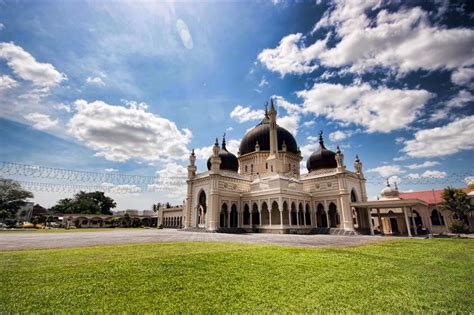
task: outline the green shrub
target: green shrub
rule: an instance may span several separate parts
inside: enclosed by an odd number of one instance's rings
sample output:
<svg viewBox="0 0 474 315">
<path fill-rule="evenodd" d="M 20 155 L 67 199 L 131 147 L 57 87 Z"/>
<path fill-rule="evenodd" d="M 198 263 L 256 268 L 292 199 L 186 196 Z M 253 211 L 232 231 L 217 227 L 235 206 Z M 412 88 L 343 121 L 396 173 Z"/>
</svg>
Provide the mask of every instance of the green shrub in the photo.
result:
<svg viewBox="0 0 474 315">
<path fill-rule="evenodd" d="M 450 228 L 451 232 L 458 234 L 464 233 L 468 233 L 469 231 L 469 229 L 465 223 L 459 220 L 454 220 Z"/>
</svg>

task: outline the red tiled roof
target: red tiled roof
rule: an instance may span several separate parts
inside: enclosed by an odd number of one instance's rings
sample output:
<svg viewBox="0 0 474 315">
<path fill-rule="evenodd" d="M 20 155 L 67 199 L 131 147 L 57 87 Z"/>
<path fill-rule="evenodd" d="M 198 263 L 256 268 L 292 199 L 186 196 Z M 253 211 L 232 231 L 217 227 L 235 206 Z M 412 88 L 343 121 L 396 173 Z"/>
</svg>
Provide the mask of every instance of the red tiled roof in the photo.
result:
<svg viewBox="0 0 474 315">
<path fill-rule="evenodd" d="M 430 204 L 442 203 L 442 192 L 445 190 L 429 190 L 429 191 L 407 192 L 400 192 L 399 198 L 404 199 L 418 199 Z M 465 188 L 459 188 L 462 190 L 467 193 L 469 193 L 469 189 Z"/>
</svg>

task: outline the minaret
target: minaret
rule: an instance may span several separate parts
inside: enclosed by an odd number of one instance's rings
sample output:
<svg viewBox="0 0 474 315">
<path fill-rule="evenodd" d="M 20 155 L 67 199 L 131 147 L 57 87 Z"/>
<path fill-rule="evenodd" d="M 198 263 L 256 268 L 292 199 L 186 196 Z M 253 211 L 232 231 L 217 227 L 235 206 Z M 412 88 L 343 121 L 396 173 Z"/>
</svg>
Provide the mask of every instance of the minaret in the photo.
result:
<svg viewBox="0 0 474 315">
<path fill-rule="evenodd" d="M 278 158 L 278 145 L 277 130 L 277 126 L 276 122 L 277 112 L 274 107 L 273 98 L 270 101 L 270 111 L 268 112 L 270 128 L 270 153 L 267 159 L 268 171 L 273 173 L 274 172 L 279 173 L 278 165 L 279 167 Z"/>
<path fill-rule="evenodd" d="M 359 158 L 357 154 L 356 157 L 354 164 L 354 167 L 356 172 L 355 172 L 360 178 L 364 178 L 364 176 L 362 170 L 362 163 L 361 163 Z"/>
<path fill-rule="evenodd" d="M 217 137 L 214 145 L 212 149 L 213 151 L 213 153 L 211 159 L 211 171 L 219 171 L 220 169 L 221 160 L 219 156 L 220 147 L 219 146 L 218 139 Z"/>
<path fill-rule="evenodd" d="M 192 151 L 192 152 L 189 157 L 189 164 L 187 168 L 188 170 L 188 179 L 192 179 L 195 176 L 197 168 L 195 165 L 196 158 L 195 153 L 193 148 Z"/>
<path fill-rule="evenodd" d="M 335 159 L 336 159 L 337 167 L 337 172 L 339 173 L 343 173 L 345 170 L 344 160 L 344 156 L 341 152 L 339 145 L 337 147 Z"/>
</svg>

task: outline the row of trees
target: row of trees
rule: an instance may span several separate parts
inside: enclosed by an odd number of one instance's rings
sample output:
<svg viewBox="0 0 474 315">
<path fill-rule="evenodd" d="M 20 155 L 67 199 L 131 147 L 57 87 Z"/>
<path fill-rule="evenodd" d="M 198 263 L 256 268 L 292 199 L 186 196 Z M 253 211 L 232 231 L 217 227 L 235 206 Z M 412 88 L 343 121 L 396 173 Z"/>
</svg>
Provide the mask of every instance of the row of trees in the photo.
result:
<svg viewBox="0 0 474 315">
<path fill-rule="evenodd" d="M 72 213 L 83 214 L 99 214 L 107 215 L 112 214 L 111 209 L 116 208 L 116 202 L 112 198 L 105 196 L 104 192 L 97 191 L 88 193 L 81 191 L 72 198 L 67 198 L 59 200 L 57 204 L 51 208 L 51 211 L 55 213 L 72 214 Z"/>
</svg>

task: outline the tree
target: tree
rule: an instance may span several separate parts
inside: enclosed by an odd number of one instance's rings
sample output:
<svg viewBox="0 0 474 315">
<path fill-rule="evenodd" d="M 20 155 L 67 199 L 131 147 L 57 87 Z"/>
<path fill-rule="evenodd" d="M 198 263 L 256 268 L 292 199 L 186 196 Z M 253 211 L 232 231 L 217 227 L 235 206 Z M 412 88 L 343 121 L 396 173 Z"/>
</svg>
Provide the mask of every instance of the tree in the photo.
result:
<svg viewBox="0 0 474 315">
<path fill-rule="evenodd" d="M 112 198 L 105 196 L 104 192 L 97 191 L 88 193 L 81 191 L 72 198 L 73 199 L 67 198 L 59 200 L 55 206 L 50 209 L 56 213 L 62 213 L 66 214 L 70 213 L 93 214 L 112 214 L 111 209 L 116 207 L 116 202 Z"/>
<path fill-rule="evenodd" d="M 21 206 L 25 205 L 27 198 L 34 198 L 33 194 L 29 191 L 22 189 L 21 185 L 16 181 L 9 179 L 0 178 L 0 209 L 8 211 L 10 213 L 7 217 L 12 217 Z"/>
<path fill-rule="evenodd" d="M 131 225 L 132 220 L 131 219 L 130 215 L 127 213 L 126 212 L 123 216 L 122 220 L 125 227 L 130 227 Z"/>
<path fill-rule="evenodd" d="M 152 206 L 152 210 L 155 212 L 158 212 L 162 206 L 162 204 L 158 202 L 157 204 L 153 204 Z"/>
<path fill-rule="evenodd" d="M 474 210 L 470 207 L 470 203 L 466 193 L 460 189 L 456 189 L 452 187 L 449 187 L 443 190 L 442 197 L 443 200 L 441 205 L 442 209 L 450 211 L 455 219 L 455 221 L 451 228 L 454 233 L 461 233 L 458 231 L 468 230 L 466 223 L 468 223 L 468 217 L 469 213 Z"/>
<path fill-rule="evenodd" d="M 166 206 L 167 210 L 169 208 L 171 208 L 171 204 L 168 202 L 166 202 Z"/>
</svg>

